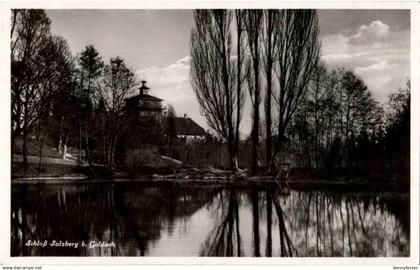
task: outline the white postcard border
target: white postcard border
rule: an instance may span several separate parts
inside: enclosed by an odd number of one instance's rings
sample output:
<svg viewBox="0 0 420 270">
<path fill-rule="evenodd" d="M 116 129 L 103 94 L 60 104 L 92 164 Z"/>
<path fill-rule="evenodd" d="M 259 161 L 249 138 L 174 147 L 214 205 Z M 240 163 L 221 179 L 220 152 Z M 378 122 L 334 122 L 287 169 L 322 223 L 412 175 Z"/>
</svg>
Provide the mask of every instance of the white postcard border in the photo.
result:
<svg viewBox="0 0 420 270">
<path fill-rule="evenodd" d="M 419 171 L 420 157 L 419 144 L 420 132 L 419 128 L 420 120 L 420 18 L 420 3 L 413 1 L 382 1 L 358 2 L 330 1 L 326 2 L 314 1 L 275 2 L 271 1 L 210 1 L 200 2 L 192 0 L 184 1 L 126 1 L 122 2 L 114 1 L 55 1 L 28 1 L 0 2 L 1 22 L 0 55 L 1 67 L 0 79 L 1 83 L 0 98 L 0 113 L 1 117 L 0 134 L 0 144 L 3 148 L 0 152 L 0 176 L 0 264 L 159 264 L 354 264 L 361 264 L 365 265 L 376 264 L 407 265 L 419 265 Z M 178 257 L 10 257 L 10 204 L 11 200 L 10 121 L 10 41 L 10 8 L 79 9 L 183 9 L 206 8 L 306 8 L 327 9 L 411 9 L 411 134 L 411 211 L 410 257 L 404 258 L 312 258 L 242 258 Z"/>
</svg>

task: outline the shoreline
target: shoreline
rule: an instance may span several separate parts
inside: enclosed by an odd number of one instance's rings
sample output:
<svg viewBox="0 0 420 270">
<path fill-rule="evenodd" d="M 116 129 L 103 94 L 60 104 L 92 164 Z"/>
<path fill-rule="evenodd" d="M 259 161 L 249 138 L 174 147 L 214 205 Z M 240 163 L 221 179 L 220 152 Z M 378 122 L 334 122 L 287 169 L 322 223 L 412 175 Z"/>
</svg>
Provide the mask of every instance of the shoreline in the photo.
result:
<svg viewBox="0 0 420 270">
<path fill-rule="evenodd" d="M 85 176 L 73 175 L 73 176 L 49 177 L 40 177 L 12 178 L 11 183 L 13 185 L 27 184 L 32 185 L 47 184 L 84 184 L 101 183 L 105 184 L 120 183 L 128 183 L 161 184 L 186 184 L 204 186 L 213 186 L 215 185 L 223 187 L 266 187 L 272 186 L 281 187 L 283 183 L 272 180 L 272 177 L 252 177 L 245 179 L 238 180 L 224 179 L 186 179 L 160 178 L 148 176 L 141 179 L 137 178 L 126 178 L 104 179 L 94 178 Z M 409 190 L 405 190 L 393 183 L 373 182 L 351 182 L 324 180 L 296 180 L 290 179 L 288 183 L 291 189 L 327 189 L 333 191 L 383 191 L 389 191 L 405 193 L 409 194 Z"/>
<path fill-rule="evenodd" d="M 187 184 L 201 186 L 246 187 L 264 187 L 271 186 L 284 187 L 284 183 L 275 181 L 272 175 L 247 176 L 245 171 L 239 174 L 235 174 L 228 171 L 213 169 L 184 168 L 179 172 L 171 174 L 151 173 L 135 176 L 131 176 L 128 172 L 122 171 L 117 171 L 110 175 L 90 175 L 77 170 L 76 166 L 66 166 L 59 164 L 45 164 L 46 171 L 42 173 L 37 173 L 35 168 L 28 174 L 19 173 L 19 163 L 13 163 L 12 170 L 11 185 L 28 184 L 79 184 L 102 183 L 123 183 L 130 182 L 135 183 L 164 184 Z M 384 178 L 378 177 L 372 179 L 347 170 L 334 172 L 330 175 L 312 169 L 304 168 L 295 168 L 290 171 L 288 179 L 289 186 L 294 189 L 326 189 L 340 191 L 360 191 L 364 190 L 375 191 L 392 191 L 409 193 L 410 187 L 394 181 L 384 181 Z"/>
</svg>

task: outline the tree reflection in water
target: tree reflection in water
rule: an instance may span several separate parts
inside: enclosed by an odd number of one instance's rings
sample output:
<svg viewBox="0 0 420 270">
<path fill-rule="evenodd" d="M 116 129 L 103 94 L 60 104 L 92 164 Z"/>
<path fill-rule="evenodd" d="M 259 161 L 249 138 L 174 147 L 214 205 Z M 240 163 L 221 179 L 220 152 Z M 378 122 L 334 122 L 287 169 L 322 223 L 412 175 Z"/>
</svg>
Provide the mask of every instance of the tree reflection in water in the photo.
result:
<svg viewBox="0 0 420 270">
<path fill-rule="evenodd" d="M 171 236 L 175 222 L 187 226 L 189 217 L 208 203 L 212 201 L 216 192 L 214 188 L 202 188 L 180 187 L 176 185 L 138 185 L 131 183 L 130 185 L 108 184 L 103 183 L 95 185 L 53 185 L 48 186 L 18 185 L 14 187 L 12 199 L 11 224 L 11 245 L 12 256 L 147 256 L 150 244 L 160 239 L 162 232 L 166 230 Z M 54 247 L 38 248 L 26 247 L 25 243 L 29 240 L 38 240 L 79 242 L 102 241 L 117 243 L 115 248 L 60 248 Z"/>
<path fill-rule="evenodd" d="M 292 191 L 290 196 L 283 196 L 274 189 L 240 189 L 236 188 L 196 187 L 174 184 L 97 183 L 72 185 L 14 185 L 12 195 L 11 228 L 11 244 L 12 256 L 164 256 L 179 254 L 183 256 L 277 256 L 287 257 L 300 256 L 409 256 L 409 233 L 410 227 L 409 198 L 401 195 L 386 193 L 349 193 L 314 191 Z M 117 244 L 115 248 L 33 248 L 25 246 L 26 240 L 66 240 L 74 242 L 89 241 L 112 241 Z"/>
<path fill-rule="evenodd" d="M 216 215 L 214 228 L 202 245 L 200 252 L 200 256 L 261 256 L 260 251 L 261 245 L 265 243 L 265 256 L 269 257 L 274 256 L 288 257 L 299 256 L 309 257 L 328 256 L 409 256 L 409 200 L 403 196 L 387 194 L 382 195 L 365 193 L 355 194 L 314 191 L 310 192 L 293 191 L 290 196 L 279 195 L 276 190 L 246 191 L 224 190 L 219 194 L 218 207 L 214 210 Z M 253 226 L 250 234 L 245 223 Z M 232 233 L 235 226 L 239 228 Z"/>
<path fill-rule="evenodd" d="M 217 208 L 219 209 L 222 215 L 220 222 L 211 232 L 206 240 L 203 244 L 200 252 L 200 256 L 241 256 L 241 239 L 239 231 L 239 213 L 237 192 L 232 189 L 228 192 L 228 201 L 226 205 L 223 201 L 224 192 L 220 193 L 220 200 Z"/>
<path fill-rule="evenodd" d="M 281 253 L 280 254 L 281 257 L 293 257 L 293 252 L 295 252 L 297 256 L 298 255 L 296 250 L 293 247 L 292 242 L 287 231 L 287 230 L 285 222 L 284 214 L 280 204 L 278 201 L 277 197 L 274 197 L 273 200 L 278 218 L 279 224 L 280 246 Z"/>
<path fill-rule="evenodd" d="M 242 255 L 241 236 L 239 222 L 240 218 L 239 211 L 239 206 L 242 201 L 236 190 L 232 189 L 227 192 L 222 190 L 219 197 L 220 201 L 217 210 L 222 216 L 217 224 L 203 244 L 200 252 L 200 256 L 247 256 L 246 254 Z M 277 193 L 267 189 L 265 192 L 252 191 L 248 194 L 248 203 L 251 202 L 252 220 L 252 246 L 253 252 L 251 256 L 260 257 L 261 234 L 260 225 L 261 220 L 260 209 L 261 205 L 265 204 L 266 215 L 265 219 L 266 227 L 265 256 L 270 257 L 273 255 L 273 244 L 272 239 L 273 229 L 273 204 L 275 211 L 274 219 L 278 225 L 280 256 L 284 257 L 293 256 L 298 254 L 294 248 L 286 227 L 283 211 L 277 197 Z M 230 196 L 227 204 L 222 202 L 226 196 Z M 228 210 L 223 210 L 224 206 Z M 262 195 L 266 195 L 264 199 Z M 245 237 L 249 237 L 247 234 Z"/>
</svg>

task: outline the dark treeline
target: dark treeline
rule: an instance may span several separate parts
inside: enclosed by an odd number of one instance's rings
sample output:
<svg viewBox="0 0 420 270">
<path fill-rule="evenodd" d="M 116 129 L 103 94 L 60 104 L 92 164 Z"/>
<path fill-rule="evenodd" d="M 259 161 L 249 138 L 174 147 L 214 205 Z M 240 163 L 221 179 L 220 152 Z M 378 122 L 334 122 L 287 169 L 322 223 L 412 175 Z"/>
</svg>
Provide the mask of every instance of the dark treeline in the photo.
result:
<svg viewBox="0 0 420 270">
<path fill-rule="evenodd" d="M 290 162 L 297 167 L 308 167 L 330 172 L 340 169 L 383 171 L 395 178 L 404 178 L 407 183 L 409 178 L 409 146 L 410 84 L 390 95 L 387 104 L 382 105 L 375 101 L 363 80 L 350 70 L 340 69 L 328 70 L 320 60 L 321 45 L 318 39 L 319 30 L 317 12 L 313 10 L 195 10 L 194 15 L 194 25 L 191 36 L 191 83 L 201 107 L 202 112 L 216 136 L 220 138 L 228 145 L 231 169 L 235 169 L 246 160 L 253 173 L 274 169 L 279 162 Z M 243 118 L 248 118 L 252 123 L 251 135 L 238 146 L 237 142 L 241 136 L 237 128 Z M 250 99 L 253 114 L 242 116 L 246 97 Z M 247 146 L 247 153 L 243 153 L 241 145 Z"/>
<path fill-rule="evenodd" d="M 403 180 L 407 185 L 409 180 L 410 102 L 410 83 L 389 96 L 387 104 L 382 105 L 373 99 L 369 90 L 362 80 L 352 72 L 341 69 L 329 71 L 321 64 L 316 70 L 310 83 L 307 94 L 298 109 L 290 127 L 288 140 L 289 150 L 295 154 L 295 162 L 298 166 L 317 168 L 330 173 L 337 169 L 348 168 L 376 178 L 392 175 L 392 180 Z M 375 176 L 379 172 L 383 172 Z"/>
</svg>

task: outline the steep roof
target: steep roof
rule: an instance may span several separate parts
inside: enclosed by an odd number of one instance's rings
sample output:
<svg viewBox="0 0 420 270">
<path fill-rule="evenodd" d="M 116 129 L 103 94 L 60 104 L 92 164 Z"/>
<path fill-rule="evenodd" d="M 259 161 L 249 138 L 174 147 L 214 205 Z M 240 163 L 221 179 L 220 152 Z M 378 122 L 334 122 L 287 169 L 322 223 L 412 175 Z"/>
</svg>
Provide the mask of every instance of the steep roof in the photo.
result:
<svg viewBox="0 0 420 270">
<path fill-rule="evenodd" d="M 142 96 L 138 95 L 133 96 L 125 99 L 128 100 L 141 100 L 139 99 L 143 100 L 154 101 L 158 102 L 163 100 L 159 98 L 148 94 L 143 94 Z"/>
<path fill-rule="evenodd" d="M 174 122 L 176 129 L 177 135 L 198 136 L 204 136 L 206 133 L 204 129 L 193 120 L 190 118 L 186 117 L 174 117 Z M 164 125 L 167 126 L 169 117 L 168 119 L 167 117 Z"/>
</svg>

